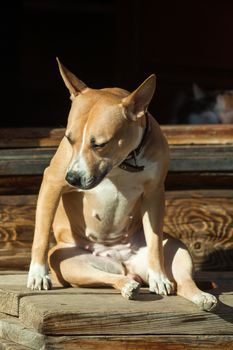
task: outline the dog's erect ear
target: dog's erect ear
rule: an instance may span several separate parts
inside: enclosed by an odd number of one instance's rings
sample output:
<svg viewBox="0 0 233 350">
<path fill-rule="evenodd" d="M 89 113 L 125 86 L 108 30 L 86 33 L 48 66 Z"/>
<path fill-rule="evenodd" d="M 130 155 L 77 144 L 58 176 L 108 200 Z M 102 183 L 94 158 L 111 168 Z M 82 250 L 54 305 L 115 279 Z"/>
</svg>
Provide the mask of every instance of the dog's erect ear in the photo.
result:
<svg viewBox="0 0 233 350">
<path fill-rule="evenodd" d="M 87 89 L 87 86 L 79 79 L 65 67 L 62 64 L 57 57 L 56 57 L 61 75 L 64 82 L 70 93 L 72 99 L 79 94 L 83 92 Z"/>
<path fill-rule="evenodd" d="M 123 106 L 126 117 L 132 119 L 130 120 L 136 121 L 136 120 L 144 115 L 153 96 L 155 91 L 156 83 L 156 77 L 153 73 L 153 75 L 149 76 L 138 88 L 129 95 L 122 100 L 122 106 Z"/>
</svg>

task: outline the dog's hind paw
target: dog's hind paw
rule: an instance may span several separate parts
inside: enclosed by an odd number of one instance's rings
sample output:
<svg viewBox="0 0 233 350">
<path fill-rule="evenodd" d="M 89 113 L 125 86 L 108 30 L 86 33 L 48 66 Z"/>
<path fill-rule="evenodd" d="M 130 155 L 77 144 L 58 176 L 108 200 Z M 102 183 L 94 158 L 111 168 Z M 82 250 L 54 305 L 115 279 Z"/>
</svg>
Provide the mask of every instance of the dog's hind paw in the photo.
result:
<svg viewBox="0 0 233 350">
<path fill-rule="evenodd" d="M 217 305 L 218 301 L 216 297 L 213 295 L 208 293 L 202 292 L 201 293 L 193 297 L 192 301 L 202 310 L 205 311 L 210 311 L 214 310 Z"/>
<path fill-rule="evenodd" d="M 135 298 L 139 291 L 140 287 L 140 283 L 139 283 L 134 280 L 130 280 L 122 287 L 121 292 L 122 296 L 127 299 L 131 299 L 129 300 L 135 299 Z"/>
<path fill-rule="evenodd" d="M 37 263 L 31 263 L 29 273 L 28 275 L 27 288 L 30 288 L 32 290 L 48 290 L 52 288 L 52 283 L 49 276 L 48 275 L 47 268 L 45 265 L 41 265 Z"/>
</svg>

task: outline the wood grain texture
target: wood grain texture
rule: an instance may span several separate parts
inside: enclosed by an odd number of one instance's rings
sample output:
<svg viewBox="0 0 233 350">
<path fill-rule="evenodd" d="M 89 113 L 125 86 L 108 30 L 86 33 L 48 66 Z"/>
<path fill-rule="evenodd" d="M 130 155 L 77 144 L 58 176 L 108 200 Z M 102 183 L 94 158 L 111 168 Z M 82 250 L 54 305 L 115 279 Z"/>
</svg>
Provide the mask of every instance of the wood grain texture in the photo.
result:
<svg viewBox="0 0 233 350">
<path fill-rule="evenodd" d="M 193 350 L 208 350 L 212 349 L 219 350 L 233 350 L 233 336 L 210 336 L 190 335 L 186 336 L 182 335 L 150 336 L 130 336 L 91 336 L 87 337 L 81 336 L 76 337 L 72 336 L 54 337 L 46 337 L 46 344 L 50 350 L 62 350 L 68 347 L 69 350 L 75 350 L 79 349 L 86 350 L 108 350 L 110 349 L 119 350 L 186 350 L 184 349 Z"/>
<path fill-rule="evenodd" d="M 233 266 L 233 190 L 218 190 L 206 191 L 202 191 L 171 191 L 166 193 L 166 211 L 164 231 L 174 236 L 179 238 L 188 246 L 194 261 L 196 269 L 211 270 L 224 270 L 228 269 L 232 270 Z"/>
<path fill-rule="evenodd" d="M 44 348 L 45 340 L 45 336 L 37 332 L 30 328 L 25 328 L 25 326 L 21 323 L 17 317 L 10 316 L 2 313 L 0 313 L 0 337 L 11 343 L 15 344 L 20 345 L 19 349 L 30 349 L 41 350 Z"/>
<path fill-rule="evenodd" d="M 42 180 L 42 175 L 18 175 L 14 176 L 0 176 L 0 195 L 15 195 L 38 194 L 39 190 Z"/>
<path fill-rule="evenodd" d="M 197 171 L 187 172 L 178 171 L 174 172 L 169 172 L 166 179 L 165 184 L 165 188 L 167 191 L 172 190 L 188 190 L 193 189 L 191 190 L 200 189 L 232 189 L 233 185 L 233 172 L 225 172 L 217 171 L 219 172 L 201 171 Z"/>
<path fill-rule="evenodd" d="M 192 350 L 201 349 L 206 350 L 213 347 L 217 350 L 227 349 L 232 350 L 233 348 L 233 335 L 175 335 L 139 335 L 115 336 L 111 335 L 105 336 L 51 336 L 53 335 L 48 336 L 41 334 L 30 328 L 26 328 L 17 317 L 15 317 L 0 313 L 0 350 L 2 344 L 6 345 L 9 347 L 4 347 L 1 349 L 29 349 L 40 350 L 44 349 L 55 350 L 63 350 L 67 349 L 72 350 L 80 349 L 87 350 L 106 350 L 110 349 L 123 350 L 132 350 L 136 349 L 141 350 L 149 349 L 156 350 L 164 349 L 162 350 L 179 350 L 188 349 Z"/>
<path fill-rule="evenodd" d="M 168 173 L 166 180 L 165 185 L 166 190 L 176 190 L 199 189 L 223 189 L 232 188 L 233 180 L 233 172 L 228 171 L 224 172 L 194 171 L 190 172 L 177 171 L 173 171 Z M 38 194 L 39 190 L 42 180 L 42 175 L 35 175 L 30 175 L 0 176 L 0 196 L 3 195 L 34 195 Z"/>
<path fill-rule="evenodd" d="M 32 195 L 28 196 L 21 195 L 23 196 L 0 196 L 0 219 L 1 223 L 0 230 L 0 242 L 17 241 L 27 241 L 31 242 L 33 237 L 32 236 L 35 218 L 35 212 L 37 197 Z M 0 249 L 4 246 L 0 245 Z"/>
<path fill-rule="evenodd" d="M 49 291 L 31 291 L 26 287 L 27 283 L 27 272 L 17 271 L 0 271 L 0 312 L 14 316 L 19 316 L 19 307 L 21 299 L 26 296 L 36 296 L 40 295 L 44 297 L 56 295 L 65 295 L 67 299 L 67 295 L 87 295 L 98 294 L 105 295 L 120 294 L 120 292 L 112 288 L 64 288 L 60 285 L 55 283 L 53 285 L 53 289 Z"/>
<path fill-rule="evenodd" d="M 170 172 L 185 171 L 233 171 L 233 164 L 232 160 L 233 156 L 233 144 L 227 145 L 219 145 L 208 145 L 170 145 L 170 159 L 169 170 Z M 38 175 L 42 174 L 44 170 L 49 164 L 51 159 L 55 152 L 56 148 L 52 147 L 46 147 L 44 148 L 33 148 L 11 149 L 0 149 L 0 176 Z"/>
<path fill-rule="evenodd" d="M 99 294 L 85 295 L 59 295 L 45 296 L 41 295 L 21 297 L 19 308 L 19 317 L 20 321 L 41 333 L 49 335 L 82 335 L 86 334 L 93 335 L 136 334 L 134 335 L 147 334 L 190 334 L 213 335 L 213 329 L 215 335 L 233 335 L 233 315 L 232 311 L 233 303 L 232 294 L 226 294 L 222 293 L 220 296 L 221 304 L 219 310 L 215 313 L 208 313 L 198 310 L 196 306 L 182 298 L 178 296 L 161 297 L 147 293 L 139 295 L 138 300 L 130 301 L 122 299 L 121 295 L 113 294 L 104 294 L 104 296 Z"/>
<path fill-rule="evenodd" d="M 190 302 L 177 296 L 163 297 L 148 293 L 147 288 L 142 290 L 137 300 L 129 301 L 122 298 L 119 292 L 111 288 L 56 288 L 50 291 L 30 291 L 26 289 L 26 275 L 19 275 L 1 276 L 0 281 L 1 289 L 0 294 L 2 302 L 0 310 L 10 314 L 18 312 L 19 320 L 26 326 L 47 335 L 90 335 L 149 334 L 154 335 L 167 334 L 169 328 L 169 334 L 178 334 L 223 335 L 233 335 L 233 305 L 232 284 L 231 280 L 216 282 L 219 287 L 211 291 L 221 299 L 220 308 L 214 313 L 208 313 L 200 311 Z M 15 299 L 11 301 L 14 294 Z"/>
<path fill-rule="evenodd" d="M 32 147 L 44 147 L 57 146 L 61 140 L 64 135 L 65 129 L 63 128 L 19 128 L 15 129 L 11 128 L 0 128 L 0 148 L 14 148 L 25 147 L 23 148 Z"/>
<path fill-rule="evenodd" d="M 41 175 L 44 171 L 44 170 L 49 164 L 51 159 L 55 152 L 56 148 L 52 147 L 48 147 L 44 148 L 36 147 L 38 148 L 32 148 L 0 149 L 0 175 L 6 176 L 7 175 Z"/>
<path fill-rule="evenodd" d="M 32 348 L 27 347 L 23 345 L 18 344 L 14 342 L 1 338 L 0 339 L 0 350 L 31 350 Z"/>
<path fill-rule="evenodd" d="M 233 190 L 195 190 L 191 191 L 166 191 L 166 211 L 164 231 L 182 240 L 188 247 L 192 255 L 196 269 L 209 270 L 232 270 L 233 266 Z M 24 195 L 26 196 L 0 196 L 0 218 L 1 222 L 0 229 L 0 269 L 10 268 L 27 269 L 30 261 L 30 252 L 34 229 L 34 220 L 37 196 Z"/>
<path fill-rule="evenodd" d="M 233 145 L 219 145 L 211 144 L 209 145 L 170 145 L 170 155 L 169 172 L 173 172 L 198 171 L 204 172 L 208 171 L 212 171 L 216 172 L 221 171 L 233 171 Z"/>
<path fill-rule="evenodd" d="M 0 270 L 5 269 L 28 269 L 30 262 L 32 241 L 33 237 L 35 216 L 36 196 L 0 196 Z"/>
<path fill-rule="evenodd" d="M 219 296 L 220 306 L 213 314 L 200 311 L 191 303 L 177 296 L 167 297 L 161 297 L 148 293 L 147 289 L 143 288 L 137 300 L 129 301 L 122 298 L 119 292 L 111 288 L 59 288 L 57 285 L 55 289 L 48 291 L 31 291 L 26 289 L 26 275 L 18 274 L 0 275 L 0 310 L 10 314 L 14 313 L 16 317 L 0 314 L 0 336 L 6 339 L 34 349 L 103 349 L 156 349 L 174 350 L 189 349 L 210 349 L 213 345 L 217 349 L 231 349 L 233 337 L 233 294 L 232 273 L 227 272 L 218 276 L 212 273 L 199 273 L 199 277 L 208 281 L 213 277 L 217 288 L 212 289 L 212 293 Z M 12 295 L 15 296 L 14 308 L 12 308 Z"/>
<path fill-rule="evenodd" d="M 196 144 L 200 145 L 201 144 L 224 144 L 233 143 L 233 125 L 165 125 L 167 126 L 162 126 L 162 130 L 166 137 L 170 145 L 175 145 Z"/>
<path fill-rule="evenodd" d="M 170 125 L 168 126 L 162 126 L 161 128 L 168 140 L 169 144 L 176 144 L 180 145 L 189 144 L 222 144 L 233 143 L 233 125 Z M 57 146 L 64 135 L 65 129 L 63 128 L 23 128 L 13 129 L 9 128 L 7 129 L 0 129 L 0 148 L 33 147 L 44 147 Z"/>
<path fill-rule="evenodd" d="M 30 264 L 31 248 L 33 238 L 36 202 L 37 196 L 0 196 L 0 265 L 0 269 L 28 269 L 29 264 Z"/>
</svg>

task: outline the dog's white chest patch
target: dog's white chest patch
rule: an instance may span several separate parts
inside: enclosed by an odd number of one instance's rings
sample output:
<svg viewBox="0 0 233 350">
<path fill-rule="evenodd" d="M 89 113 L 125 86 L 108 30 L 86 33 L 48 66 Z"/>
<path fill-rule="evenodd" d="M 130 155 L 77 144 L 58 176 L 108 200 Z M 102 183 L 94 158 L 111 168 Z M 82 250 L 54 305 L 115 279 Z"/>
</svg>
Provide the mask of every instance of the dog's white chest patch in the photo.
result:
<svg viewBox="0 0 233 350">
<path fill-rule="evenodd" d="M 98 242 L 113 241 L 118 239 L 126 234 L 125 230 L 128 222 L 132 219 L 132 211 L 141 191 L 140 187 L 136 187 L 129 184 L 125 187 L 116 185 L 112 180 L 106 178 L 97 186 L 93 189 L 86 192 L 85 193 L 83 205 L 84 205 L 84 216 L 86 224 L 86 236 L 92 241 Z"/>
</svg>

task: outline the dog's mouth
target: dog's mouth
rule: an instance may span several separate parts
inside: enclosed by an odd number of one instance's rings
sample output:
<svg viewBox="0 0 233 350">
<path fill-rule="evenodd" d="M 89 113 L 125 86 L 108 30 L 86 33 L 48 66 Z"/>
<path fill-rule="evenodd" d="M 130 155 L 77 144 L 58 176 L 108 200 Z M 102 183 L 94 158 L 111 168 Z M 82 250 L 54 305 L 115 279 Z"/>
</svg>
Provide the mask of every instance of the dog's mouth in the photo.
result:
<svg viewBox="0 0 233 350">
<path fill-rule="evenodd" d="M 111 169 L 107 168 L 102 172 L 97 175 L 99 176 L 85 176 L 85 174 L 80 174 L 72 172 L 68 172 L 65 179 L 66 179 L 67 183 L 71 186 L 81 190 L 88 190 L 92 189 L 98 185 L 104 179 Z"/>
</svg>

